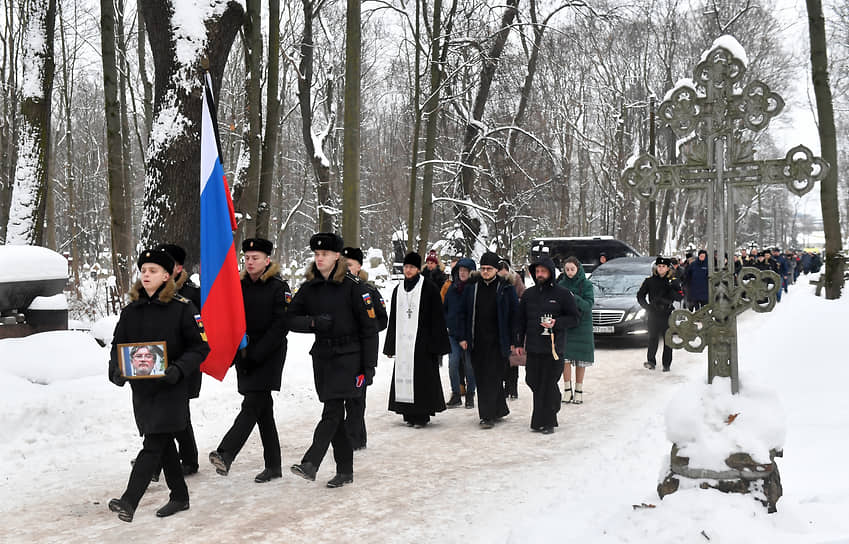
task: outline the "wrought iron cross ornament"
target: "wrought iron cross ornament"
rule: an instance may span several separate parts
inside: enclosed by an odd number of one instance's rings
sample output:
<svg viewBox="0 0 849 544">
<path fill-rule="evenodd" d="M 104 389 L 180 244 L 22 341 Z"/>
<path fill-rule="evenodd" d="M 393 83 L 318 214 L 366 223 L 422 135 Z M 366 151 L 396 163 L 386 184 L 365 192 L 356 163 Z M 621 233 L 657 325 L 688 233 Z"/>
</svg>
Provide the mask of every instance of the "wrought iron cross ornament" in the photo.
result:
<svg viewBox="0 0 849 544">
<path fill-rule="evenodd" d="M 672 129 L 682 144 L 683 165 L 661 165 L 654 156 L 646 153 L 631 159 L 622 176 L 623 182 L 643 200 L 654 200 L 661 189 L 707 190 L 707 243 L 709 274 L 709 304 L 693 314 L 687 310 L 673 310 L 665 340 L 672 347 L 699 353 L 708 347 L 708 382 L 716 376 L 730 377 L 733 394 L 739 392 L 736 316 L 750 308 L 758 312 L 772 311 L 781 279 L 773 272 L 745 266 L 735 279 L 733 258 L 736 242 L 734 188 L 771 184 L 784 184 L 792 192 L 801 197 L 828 173 L 828 164 L 802 145 L 790 149 L 783 159 L 754 160 L 753 134 L 762 131 L 783 108 L 785 102 L 763 82 L 755 80 L 743 86 L 742 80 L 747 68 L 746 52 L 732 36 L 719 37 L 702 56 L 693 73 L 693 80 L 682 80 L 667 94 L 658 111 L 659 118 Z M 717 267 L 710 255 L 718 255 Z M 726 263 L 722 261 L 723 254 L 731 260 Z"/>
</svg>

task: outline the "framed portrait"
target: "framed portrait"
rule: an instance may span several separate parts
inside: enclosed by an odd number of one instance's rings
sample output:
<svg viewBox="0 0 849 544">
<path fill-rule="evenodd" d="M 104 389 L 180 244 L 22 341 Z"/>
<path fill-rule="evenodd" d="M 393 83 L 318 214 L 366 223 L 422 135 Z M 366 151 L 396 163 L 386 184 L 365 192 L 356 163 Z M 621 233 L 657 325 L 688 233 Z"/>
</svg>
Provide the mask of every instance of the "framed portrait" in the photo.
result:
<svg viewBox="0 0 849 544">
<path fill-rule="evenodd" d="M 123 376 L 128 379 L 142 379 L 163 377 L 168 364 L 166 341 L 149 341 L 145 342 L 118 344 L 118 352 Z"/>
</svg>

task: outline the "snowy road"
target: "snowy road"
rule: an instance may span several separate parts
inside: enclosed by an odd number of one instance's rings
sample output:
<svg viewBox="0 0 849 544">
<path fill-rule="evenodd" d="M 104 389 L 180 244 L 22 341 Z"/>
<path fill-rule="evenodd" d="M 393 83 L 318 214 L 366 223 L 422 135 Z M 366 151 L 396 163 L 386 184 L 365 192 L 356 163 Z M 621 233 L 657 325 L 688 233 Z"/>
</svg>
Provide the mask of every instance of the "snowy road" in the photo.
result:
<svg viewBox="0 0 849 544">
<path fill-rule="evenodd" d="M 622 490 L 597 488 L 599 471 L 617 471 L 617 460 L 634 447 L 655 447 L 659 459 L 667 447 L 662 434 L 662 411 L 674 387 L 686 376 L 703 371 L 699 356 L 676 352 L 672 374 L 651 373 L 642 368 L 643 348 L 599 348 L 596 365 L 587 373 L 583 406 L 563 406 L 558 432 L 548 437 L 529 431 L 530 395 L 520 371 L 520 398 L 510 402 L 511 414 L 493 430 L 479 430 L 477 410 L 452 409 L 436 416 L 432 425 L 422 430 L 407 428 L 398 415 L 385 411 L 392 363 L 382 357 L 374 386 L 369 391 L 369 449 L 355 454 L 355 484 L 336 490 L 325 489 L 324 482 L 334 474 L 330 453 L 313 484 L 284 471 L 284 477 L 267 484 L 255 484 L 252 476 L 262 468 L 261 447 L 255 432 L 226 478 L 217 475 L 205 459 L 233 420 L 240 400 L 232 375 L 222 385 L 206 378 L 201 398 L 191 403 L 201 458 L 201 473 L 188 479 L 191 496 L 191 511 L 166 519 L 155 518 L 154 511 L 168 500 L 165 482 L 153 483 L 139 506 L 133 524 L 120 523 L 105 505 L 111 497 L 120 495 L 129 473 L 129 463 L 141 441 L 133 432 L 128 388 L 120 390 L 97 378 L 72 382 L 62 395 L 40 398 L 36 389 L 11 416 L 21 418 L 17 448 L 4 454 L 0 524 L 4 542 L 119 542 L 143 534 L 155 541 L 207 542 L 212 541 L 338 542 L 359 539 L 365 542 L 465 542 L 522 541 L 521 535 L 510 535 L 511 528 L 542 503 L 545 495 L 559 496 L 565 487 L 575 489 L 575 500 L 563 510 L 582 516 L 582 496 L 601 493 L 632 503 L 650 498 L 659 465 L 639 475 L 623 475 Z M 284 391 L 274 397 L 285 467 L 300 460 L 322 408 L 313 395 L 307 352 L 310 338 L 292 334 L 284 377 Z M 442 369 L 443 386 L 448 391 L 447 364 Z"/>
</svg>

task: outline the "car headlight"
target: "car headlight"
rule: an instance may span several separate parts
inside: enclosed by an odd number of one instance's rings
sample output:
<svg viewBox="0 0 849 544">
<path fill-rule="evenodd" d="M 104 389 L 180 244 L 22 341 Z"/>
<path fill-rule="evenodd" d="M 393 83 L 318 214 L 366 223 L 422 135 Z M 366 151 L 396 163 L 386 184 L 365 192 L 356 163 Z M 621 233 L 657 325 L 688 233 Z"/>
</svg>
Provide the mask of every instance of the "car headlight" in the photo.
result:
<svg viewBox="0 0 849 544">
<path fill-rule="evenodd" d="M 638 311 L 629 313 L 627 317 L 626 316 L 626 321 L 636 320 L 641 319 L 645 317 L 646 311 L 644 308 L 640 308 Z"/>
</svg>

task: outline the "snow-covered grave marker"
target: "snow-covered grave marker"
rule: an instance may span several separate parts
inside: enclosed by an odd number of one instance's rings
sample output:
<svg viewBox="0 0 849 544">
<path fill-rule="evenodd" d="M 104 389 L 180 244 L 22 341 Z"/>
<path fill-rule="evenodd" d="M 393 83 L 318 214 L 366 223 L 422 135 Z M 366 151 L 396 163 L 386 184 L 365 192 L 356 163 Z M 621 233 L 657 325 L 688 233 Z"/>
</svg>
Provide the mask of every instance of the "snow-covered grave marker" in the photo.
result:
<svg viewBox="0 0 849 544">
<path fill-rule="evenodd" d="M 697 311 L 675 310 L 670 317 L 665 342 L 672 347 L 698 353 L 708 348 L 708 385 L 717 377 L 730 378 L 731 396 L 740 393 L 737 353 L 737 315 L 750 308 L 758 312 L 770 312 L 775 304 L 781 278 L 773 272 L 744 266 L 735 279 L 733 258 L 736 236 L 734 188 L 783 183 L 798 196 L 805 194 L 827 174 L 829 165 L 803 145 L 791 148 L 783 159 L 755 160 L 752 134 L 763 130 L 785 105 L 783 99 L 763 82 L 754 80 L 744 86 L 741 81 L 747 70 L 746 52 L 732 36 L 719 37 L 703 55 L 694 70 L 692 79 L 679 84 L 668 93 L 657 111 L 663 122 L 670 126 L 680 140 L 687 140 L 682 147 L 684 164 L 661 165 L 652 154 L 642 154 L 632 160 L 622 174 L 622 179 L 641 199 L 654 200 L 660 189 L 706 190 L 708 205 L 707 255 L 727 255 L 730 260 L 716 267 L 709 257 L 709 304 Z M 701 486 L 733 492 L 755 493 L 772 513 L 782 493 L 775 457 L 783 454 L 780 447 L 770 448 L 767 460 L 761 452 L 728 451 L 722 469 L 690 467 L 687 444 L 673 442 L 669 474 L 657 487 L 660 497 L 676 491 L 684 478 Z M 735 423 L 734 414 L 726 414 L 730 418 L 724 422 L 706 422 L 714 429 L 720 423 L 730 429 Z M 703 410 L 704 417 L 717 416 L 709 410 Z"/>
</svg>

